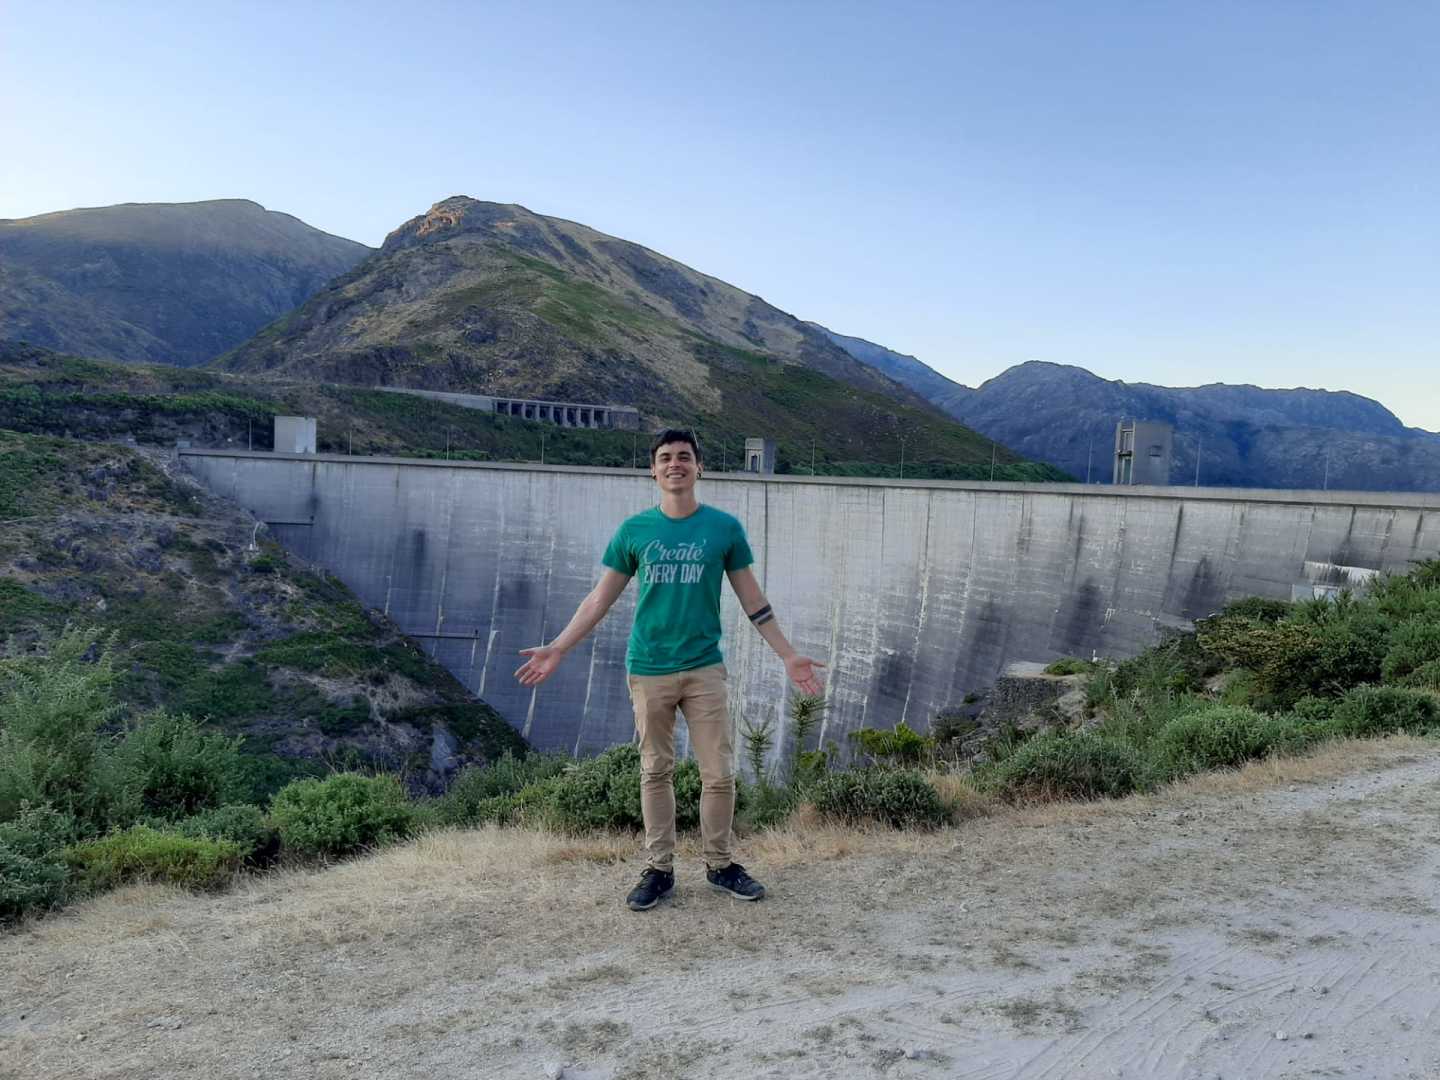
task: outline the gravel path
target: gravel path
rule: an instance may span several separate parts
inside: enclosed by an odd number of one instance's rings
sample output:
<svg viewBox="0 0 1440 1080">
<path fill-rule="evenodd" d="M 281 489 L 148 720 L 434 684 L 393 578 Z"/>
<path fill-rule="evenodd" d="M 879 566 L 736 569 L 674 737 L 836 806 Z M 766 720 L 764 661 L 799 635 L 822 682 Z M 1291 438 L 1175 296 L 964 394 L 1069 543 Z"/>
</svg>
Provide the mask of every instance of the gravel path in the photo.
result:
<svg viewBox="0 0 1440 1080">
<path fill-rule="evenodd" d="M 326 871 L 280 873 L 217 897 L 183 897 L 150 887 L 131 889 L 0 939 L 0 1077 L 539 1078 L 561 1066 L 571 1080 L 696 1077 L 959 1077 L 983 1080 L 1311 1077 L 1440 1078 L 1440 749 L 1411 740 L 1348 746 L 1307 762 L 1269 764 L 1140 800 L 1006 812 L 929 836 L 844 832 L 817 826 L 752 840 L 748 865 L 772 890 L 766 902 L 746 906 L 706 890 L 692 848 L 684 850 L 676 899 L 640 916 L 620 904 L 635 869 L 630 838 L 575 841 L 513 830 L 449 834 Z"/>
</svg>

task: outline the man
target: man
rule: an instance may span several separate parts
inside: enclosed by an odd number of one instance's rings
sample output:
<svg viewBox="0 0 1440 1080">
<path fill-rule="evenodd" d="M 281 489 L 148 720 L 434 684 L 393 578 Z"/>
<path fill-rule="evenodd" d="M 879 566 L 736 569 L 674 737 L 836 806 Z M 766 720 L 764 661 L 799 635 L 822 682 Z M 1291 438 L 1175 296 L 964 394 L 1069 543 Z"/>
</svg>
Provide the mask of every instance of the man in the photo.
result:
<svg viewBox="0 0 1440 1080">
<path fill-rule="evenodd" d="M 783 635 L 750 567 L 754 560 L 741 523 L 731 515 L 697 502 L 694 489 L 702 471 L 701 451 L 692 432 L 667 429 L 655 438 L 650 449 L 651 473 L 661 492 L 659 505 L 625 520 L 604 552 L 602 576 L 562 632 L 547 645 L 520 650 L 528 658 L 514 674 L 524 686 L 537 686 L 550 676 L 567 653 L 595 628 L 634 576 L 640 575 L 634 623 L 627 652 L 628 683 L 640 747 L 646 867 L 626 902 L 633 911 L 650 910 L 674 888 L 675 805 L 673 784 L 676 709 L 684 715 L 703 781 L 700 811 L 703 852 L 709 885 L 742 900 L 759 900 L 766 892 L 732 857 L 735 790 L 735 756 L 720 643 L 720 576 L 727 576 L 743 610 L 784 663 L 790 680 L 805 694 L 818 694 L 823 686 L 816 670 L 825 666 L 796 652 Z"/>
</svg>

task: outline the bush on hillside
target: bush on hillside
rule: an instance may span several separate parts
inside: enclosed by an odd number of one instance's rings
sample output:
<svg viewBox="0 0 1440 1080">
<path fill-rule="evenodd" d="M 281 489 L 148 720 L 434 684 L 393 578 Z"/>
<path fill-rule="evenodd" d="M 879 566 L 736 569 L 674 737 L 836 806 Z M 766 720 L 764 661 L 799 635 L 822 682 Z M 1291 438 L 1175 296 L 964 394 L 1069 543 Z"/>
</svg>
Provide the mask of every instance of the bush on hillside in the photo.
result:
<svg viewBox="0 0 1440 1080">
<path fill-rule="evenodd" d="M 521 816 L 538 819 L 551 827 L 566 831 L 585 831 L 595 829 L 643 829 L 640 799 L 641 785 L 639 748 L 632 744 L 625 744 L 606 751 L 592 759 L 576 763 L 532 792 L 529 802 L 531 811 Z M 693 759 L 676 763 L 673 780 L 675 793 L 677 829 L 693 828 L 698 825 L 701 781 L 698 765 Z"/>
<path fill-rule="evenodd" d="M 0 922 L 15 920 L 29 914 L 59 906 L 67 893 L 69 870 L 62 850 L 74 831 L 73 821 L 47 807 L 33 807 L 26 803 L 13 821 L 0 824 Z"/>
<path fill-rule="evenodd" d="M 1396 628 L 1390 639 L 1390 647 L 1383 660 L 1382 673 L 1384 682 L 1408 686 L 1440 686 L 1440 679 L 1435 678 L 1440 672 L 1440 620 L 1417 616 L 1406 621 Z"/>
<path fill-rule="evenodd" d="M 265 863 L 279 852 L 279 832 L 259 807 L 246 804 L 229 804 L 197 814 L 174 824 L 173 830 L 183 836 L 233 842 L 241 847 L 243 858 L 249 863 Z"/>
<path fill-rule="evenodd" d="M 102 733 L 120 714 L 113 692 L 114 673 L 107 643 L 101 644 L 98 631 L 68 629 L 44 646 L 41 654 L 8 657 L 0 661 L 0 822 L 14 820 L 23 804 L 49 806 L 75 820 L 76 828 L 93 836 L 115 821 L 133 820 L 134 811 L 118 770 L 107 752 L 113 740 Z"/>
<path fill-rule="evenodd" d="M 1220 705 L 1212 705 L 1176 718 L 1159 731 L 1150 747 L 1154 777 L 1160 781 L 1170 781 L 1204 770 L 1235 767 L 1268 754 L 1284 737 L 1287 724 L 1250 708 Z"/>
<path fill-rule="evenodd" d="M 242 738 L 205 733 L 197 722 L 185 714 L 174 715 L 161 711 L 142 715 L 114 751 L 124 785 L 139 799 L 141 813 L 174 821 L 243 798 L 249 786 L 241 757 Z"/>
<path fill-rule="evenodd" d="M 1220 616 L 1200 622 L 1197 633 L 1200 644 L 1208 652 L 1219 658 L 1226 667 L 1247 669 L 1253 673 L 1255 699 L 1275 708 L 1283 708 L 1310 688 L 1317 659 L 1321 650 L 1321 628 L 1313 624 L 1288 621 L 1266 622 L 1248 618 Z"/>
<path fill-rule="evenodd" d="M 1047 732 L 1029 740 L 1007 758 L 978 772 L 977 779 L 981 785 L 1013 801 L 1028 800 L 1090 799 L 1125 796 L 1141 788 L 1145 782 L 1146 764 L 1140 752 L 1124 741 L 1093 732 Z"/>
<path fill-rule="evenodd" d="M 788 819 L 799 803 L 800 794 L 792 785 L 763 782 L 745 788 L 744 811 L 743 816 L 736 814 L 746 829 L 759 830 L 777 827 Z"/>
<path fill-rule="evenodd" d="M 1440 728 L 1440 705 L 1434 695 L 1422 690 L 1398 687 L 1358 687 L 1346 693 L 1334 710 L 1330 725 L 1333 733 L 1340 736 L 1367 737 L 1401 733 L 1422 734 Z"/>
<path fill-rule="evenodd" d="M 1291 613 L 1293 606 L 1290 602 L 1253 596 L 1233 601 L 1224 607 L 1219 617 L 1245 619 L 1263 623 L 1272 623 L 1280 621 Z"/>
<path fill-rule="evenodd" d="M 301 779 L 290 784 L 277 793 L 271 805 L 271 817 L 280 834 L 283 849 L 307 856 L 323 858 L 341 858 L 372 847 L 379 847 L 410 835 L 414 822 L 414 810 L 400 782 L 392 776 L 365 776 L 354 773 L 339 773 L 324 779 Z"/>
<path fill-rule="evenodd" d="M 1320 627 L 1313 666 L 1301 683 L 1301 687 L 1318 693 L 1339 694 L 1355 686 L 1379 681 L 1382 671 L 1382 664 L 1391 648 L 1392 622 L 1371 608 L 1353 605 L 1343 617 L 1329 619 Z"/>
<path fill-rule="evenodd" d="M 520 757 L 507 753 L 488 765 L 467 767 L 456 776 L 443 796 L 433 801 L 434 823 L 440 826 L 469 827 L 497 820 L 505 803 L 496 801 L 516 794 L 528 786 L 542 782 L 560 773 L 571 763 L 571 759 L 562 755 L 533 753 Z"/>
<path fill-rule="evenodd" d="M 216 889 L 227 884 L 239 868 L 244 854 L 240 844 L 231 841 L 189 837 L 170 831 L 161 831 L 142 824 L 126 830 L 71 846 L 65 853 L 79 891 L 89 893 L 107 890 L 132 881 L 153 881 L 193 889 Z"/>
<path fill-rule="evenodd" d="M 896 828 L 935 828 L 949 821 L 949 813 L 935 789 L 919 773 L 912 770 L 872 767 L 827 773 L 804 790 L 804 796 L 823 814 L 849 823 L 878 822 Z"/>
<path fill-rule="evenodd" d="M 1222 669 L 1220 659 L 1205 646 L 1193 632 L 1174 636 L 1117 665 L 1111 677 L 1111 690 L 1114 696 L 1123 697 L 1135 694 L 1150 699 L 1196 691 L 1202 688 L 1206 678 Z"/>
<path fill-rule="evenodd" d="M 1099 735 L 1117 740 L 1143 751 L 1166 725 L 1181 716 L 1207 706 L 1207 699 L 1191 693 L 1177 695 L 1168 692 L 1147 698 L 1136 693 L 1114 702 L 1094 730 Z"/>
<path fill-rule="evenodd" d="M 858 744 L 859 748 L 875 762 L 914 766 L 933 759 L 936 749 L 936 740 L 932 737 L 920 735 L 901 720 L 893 729 L 862 728 L 850 733 L 850 738 Z"/>
<path fill-rule="evenodd" d="M 1090 673 L 1098 666 L 1093 662 L 1073 657 L 1065 657 L 1049 663 L 1043 670 L 1045 674 L 1056 676 L 1067 676 Z"/>
</svg>

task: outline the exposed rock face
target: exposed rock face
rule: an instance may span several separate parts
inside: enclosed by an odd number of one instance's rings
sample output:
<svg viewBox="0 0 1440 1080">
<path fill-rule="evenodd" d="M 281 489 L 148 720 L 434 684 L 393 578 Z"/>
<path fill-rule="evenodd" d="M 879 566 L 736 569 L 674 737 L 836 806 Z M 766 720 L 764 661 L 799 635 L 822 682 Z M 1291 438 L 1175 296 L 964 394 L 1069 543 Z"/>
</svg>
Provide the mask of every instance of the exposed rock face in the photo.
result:
<svg viewBox="0 0 1440 1080">
<path fill-rule="evenodd" d="M 0 340 L 21 341 L 74 353 L 114 359 L 163 362 L 186 366 L 199 364 L 247 339 L 263 326 L 297 306 L 328 281 L 350 269 L 372 250 L 364 245 L 321 232 L 288 215 L 269 211 L 246 199 L 177 204 L 133 204 L 58 212 L 29 218 L 0 220 Z"/>
<path fill-rule="evenodd" d="M 1440 491 L 1440 435 L 1407 427 L 1379 402 L 1348 392 L 1214 384 L 1187 389 L 1105 380 L 1079 367 L 1031 361 L 1011 368 L 974 389 L 950 381 L 917 360 L 866 341 L 830 334 L 854 356 L 901 381 L 970 427 L 1024 455 L 1096 482 L 1110 482 L 1115 423 L 1122 418 L 1158 421 L 1173 425 L 1177 431 L 1171 476 L 1172 484 L 1195 483 L 1197 451 L 1200 456 L 1200 483 L 1209 486 L 1411 491 Z"/>
</svg>

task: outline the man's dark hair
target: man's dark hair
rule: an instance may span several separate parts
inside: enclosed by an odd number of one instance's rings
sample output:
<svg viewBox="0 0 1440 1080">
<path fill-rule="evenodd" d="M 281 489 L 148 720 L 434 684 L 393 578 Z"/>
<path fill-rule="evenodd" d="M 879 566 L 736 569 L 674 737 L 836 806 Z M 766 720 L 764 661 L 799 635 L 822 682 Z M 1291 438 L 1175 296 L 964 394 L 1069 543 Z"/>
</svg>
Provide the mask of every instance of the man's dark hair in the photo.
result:
<svg viewBox="0 0 1440 1080">
<path fill-rule="evenodd" d="M 656 454 L 660 447 L 669 443 L 682 442 L 687 443 L 692 447 L 697 464 L 703 461 L 702 454 L 697 440 L 692 430 L 666 429 L 659 432 L 655 437 L 650 447 L 650 459 L 653 466 Z"/>
</svg>

